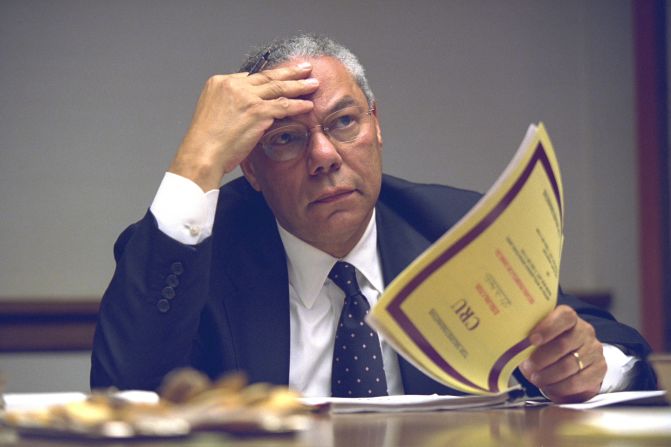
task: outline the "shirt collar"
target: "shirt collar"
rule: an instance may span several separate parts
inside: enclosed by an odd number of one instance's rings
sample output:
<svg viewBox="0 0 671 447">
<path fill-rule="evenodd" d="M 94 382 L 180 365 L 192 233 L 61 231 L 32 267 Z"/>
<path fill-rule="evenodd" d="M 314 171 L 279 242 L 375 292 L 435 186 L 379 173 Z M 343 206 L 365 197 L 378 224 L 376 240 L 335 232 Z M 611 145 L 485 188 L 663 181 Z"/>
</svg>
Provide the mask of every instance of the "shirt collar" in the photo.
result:
<svg viewBox="0 0 671 447">
<path fill-rule="evenodd" d="M 287 257 L 289 282 L 305 307 L 312 308 L 333 266 L 340 260 L 314 247 L 290 233 L 278 223 L 277 224 Z M 377 233 L 374 210 L 365 232 L 354 248 L 342 260 L 351 263 L 380 294 L 384 287 L 377 248 Z"/>
</svg>

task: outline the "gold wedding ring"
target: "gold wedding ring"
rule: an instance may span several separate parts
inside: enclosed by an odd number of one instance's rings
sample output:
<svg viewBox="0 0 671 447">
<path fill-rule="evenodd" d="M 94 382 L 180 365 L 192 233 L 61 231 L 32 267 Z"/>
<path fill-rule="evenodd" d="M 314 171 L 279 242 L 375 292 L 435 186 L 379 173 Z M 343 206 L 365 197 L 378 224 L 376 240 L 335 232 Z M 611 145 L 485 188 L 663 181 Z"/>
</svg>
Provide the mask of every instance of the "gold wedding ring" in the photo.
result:
<svg viewBox="0 0 671 447">
<path fill-rule="evenodd" d="M 579 372 L 583 370 L 584 369 L 584 365 L 582 361 L 578 352 L 577 351 L 573 351 L 572 354 L 576 361 L 579 369 Z"/>
</svg>

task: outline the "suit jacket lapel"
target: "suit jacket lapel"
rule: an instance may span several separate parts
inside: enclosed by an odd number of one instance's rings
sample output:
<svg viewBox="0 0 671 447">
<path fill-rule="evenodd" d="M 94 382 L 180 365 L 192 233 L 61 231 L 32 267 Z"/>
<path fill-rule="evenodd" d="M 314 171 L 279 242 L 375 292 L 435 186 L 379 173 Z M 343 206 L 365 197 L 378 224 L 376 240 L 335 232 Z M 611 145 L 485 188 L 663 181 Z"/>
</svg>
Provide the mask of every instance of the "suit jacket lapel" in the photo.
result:
<svg viewBox="0 0 671 447">
<path fill-rule="evenodd" d="M 285 252 L 272 214 L 263 203 L 255 208 L 255 213 L 237 218 L 240 231 L 226 237 L 225 247 L 217 248 L 214 253 L 221 261 L 214 264 L 224 266 L 229 286 L 221 291 L 231 330 L 238 368 L 246 372 L 253 383 L 259 381 L 288 385 L 290 349 L 289 303 L 288 277 Z M 230 253 L 236 253 L 236 259 L 231 259 Z"/>
<path fill-rule="evenodd" d="M 380 202 L 376 208 L 377 242 L 380 253 L 383 273 L 385 284 L 388 284 L 400 273 L 421 253 L 432 244 L 385 204 Z"/>
<path fill-rule="evenodd" d="M 426 238 L 384 203 L 378 202 L 376 210 L 377 235 L 383 273 L 385 284 L 388 284 L 400 273 L 418 256 L 431 245 L 431 241 Z M 398 355 L 400 368 L 405 394 L 455 394 L 455 391 L 436 382 L 421 372 L 402 357 Z"/>
</svg>

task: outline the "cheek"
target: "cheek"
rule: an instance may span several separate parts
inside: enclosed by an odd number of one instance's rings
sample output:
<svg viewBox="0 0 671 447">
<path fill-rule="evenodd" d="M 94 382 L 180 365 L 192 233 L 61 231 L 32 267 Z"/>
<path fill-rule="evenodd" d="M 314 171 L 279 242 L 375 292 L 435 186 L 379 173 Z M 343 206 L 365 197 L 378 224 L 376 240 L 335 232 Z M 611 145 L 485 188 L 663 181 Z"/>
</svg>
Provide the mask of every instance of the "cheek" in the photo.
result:
<svg viewBox="0 0 671 447">
<path fill-rule="evenodd" d="M 282 191 L 288 188 L 287 181 L 292 178 L 291 172 L 293 168 L 285 163 L 277 163 L 270 160 L 263 153 L 261 149 L 257 148 L 250 156 L 250 163 L 253 167 L 254 176 L 262 193 L 266 196 L 281 196 Z"/>
<path fill-rule="evenodd" d="M 359 174 L 362 178 L 363 181 L 369 184 L 379 181 L 382 169 L 381 160 L 381 147 L 374 145 L 358 153 L 356 158 L 351 161 L 351 165 Z"/>
<path fill-rule="evenodd" d="M 284 215 L 288 217 L 298 212 L 301 201 L 301 194 L 300 196 L 301 187 L 300 182 L 295 181 L 295 176 L 288 172 L 285 173 L 275 171 L 271 174 L 269 173 L 263 179 L 263 193 L 266 200 L 275 214 Z"/>
<path fill-rule="evenodd" d="M 268 188 L 263 191 L 263 195 L 274 216 L 279 220 L 281 224 L 285 225 L 285 216 L 289 216 L 293 213 L 288 208 L 289 203 L 286 199 L 286 195 L 280 190 L 273 188 Z"/>
</svg>

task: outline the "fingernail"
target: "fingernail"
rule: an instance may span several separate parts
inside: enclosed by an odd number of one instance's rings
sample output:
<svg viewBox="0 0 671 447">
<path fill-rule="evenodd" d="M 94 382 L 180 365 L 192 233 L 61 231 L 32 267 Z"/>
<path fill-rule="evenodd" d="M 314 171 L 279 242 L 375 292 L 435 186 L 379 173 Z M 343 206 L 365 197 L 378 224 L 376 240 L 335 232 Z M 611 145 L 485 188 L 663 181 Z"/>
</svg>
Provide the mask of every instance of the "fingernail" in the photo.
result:
<svg viewBox="0 0 671 447">
<path fill-rule="evenodd" d="M 318 85 L 319 83 L 319 81 L 315 78 L 308 78 L 303 81 L 303 82 L 308 85 Z"/>
<path fill-rule="evenodd" d="M 297 67 L 301 69 L 306 69 L 311 68 L 312 65 L 308 62 L 302 62 L 298 64 Z"/>
</svg>

